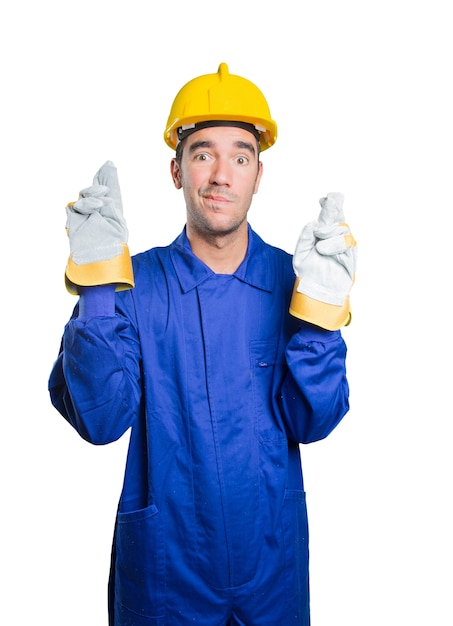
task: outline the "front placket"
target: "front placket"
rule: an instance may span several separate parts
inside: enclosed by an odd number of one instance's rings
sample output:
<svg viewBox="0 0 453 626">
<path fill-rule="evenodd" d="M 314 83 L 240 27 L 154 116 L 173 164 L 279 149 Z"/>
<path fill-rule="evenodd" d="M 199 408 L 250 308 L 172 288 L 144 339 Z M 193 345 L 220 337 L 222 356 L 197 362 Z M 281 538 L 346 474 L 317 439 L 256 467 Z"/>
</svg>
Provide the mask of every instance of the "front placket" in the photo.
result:
<svg viewBox="0 0 453 626">
<path fill-rule="evenodd" d="M 209 406 L 209 428 L 214 466 L 206 469 L 212 473 L 210 486 L 218 493 L 217 529 L 212 535 L 217 537 L 217 547 L 226 559 L 222 570 L 223 585 L 230 587 L 242 585 L 252 578 L 256 565 L 257 545 L 259 541 L 259 492 L 258 449 L 254 426 L 251 380 L 250 351 L 250 329 L 253 322 L 245 313 L 247 295 L 252 288 L 231 275 L 214 275 L 197 287 L 201 317 L 204 352 L 206 384 Z M 245 550 L 248 556 L 244 560 Z"/>
</svg>

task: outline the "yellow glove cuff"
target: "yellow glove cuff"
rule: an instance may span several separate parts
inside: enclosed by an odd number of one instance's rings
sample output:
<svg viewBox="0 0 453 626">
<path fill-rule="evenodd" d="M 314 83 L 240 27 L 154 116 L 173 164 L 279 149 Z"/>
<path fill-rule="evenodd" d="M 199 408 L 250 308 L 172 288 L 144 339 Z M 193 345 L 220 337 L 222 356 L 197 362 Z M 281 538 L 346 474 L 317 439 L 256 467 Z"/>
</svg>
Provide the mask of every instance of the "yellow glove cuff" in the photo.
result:
<svg viewBox="0 0 453 626">
<path fill-rule="evenodd" d="M 116 291 L 126 290 L 134 287 L 134 279 L 131 258 L 127 244 L 122 243 L 123 252 L 109 260 L 95 262 L 81 265 L 77 265 L 72 259 L 72 256 L 69 257 L 65 273 L 65 282 L 68 292 L 74 295 L 79 295 L 79 287 L 104 285 L 109 284 L 116 284 Z"/>
<path fill-rule="evenodd" d="M 351 313 L 350 309 L 349 296 L 346 297 L 343 305 L 339 306 L 326 303 L 316 300 L 296 290 L 300 280 L 297 277 L 294 287 L 289 310 L 290 314 L 298 318 L 327 330 L 337 330 L 344 326 L 350 325 L 351 319 Z"/>
</svg>

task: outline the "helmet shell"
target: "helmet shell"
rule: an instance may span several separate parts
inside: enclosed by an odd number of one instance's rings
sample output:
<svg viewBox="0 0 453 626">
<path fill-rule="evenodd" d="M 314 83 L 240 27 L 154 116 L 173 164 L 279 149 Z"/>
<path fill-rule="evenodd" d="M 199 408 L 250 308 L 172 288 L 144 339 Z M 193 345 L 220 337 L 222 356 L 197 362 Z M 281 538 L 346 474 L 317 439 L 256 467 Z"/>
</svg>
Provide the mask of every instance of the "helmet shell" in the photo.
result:
<svg viewBox="0 0 453 626">
<path fill-rule="evenodd" d="M 175 149 L 178 142 L 176 130 L 180 127 L 188 126 L 205 121 L 232 121 L 249 123 L 255 126 L 260 132 L 260 145 L 262 151 L 273 145 L 277 137 L 277 125 L 271 116 L 268 104 L 262 93 L 255 84 L 245 78 L 230 74 L 226 63 L 220 63 L 217 74 L 208 74 L 193 79 L 183 86 L 176 96 L 173 103 L 164 133 L 164 140 L 171 148 Z"/>
</svg>

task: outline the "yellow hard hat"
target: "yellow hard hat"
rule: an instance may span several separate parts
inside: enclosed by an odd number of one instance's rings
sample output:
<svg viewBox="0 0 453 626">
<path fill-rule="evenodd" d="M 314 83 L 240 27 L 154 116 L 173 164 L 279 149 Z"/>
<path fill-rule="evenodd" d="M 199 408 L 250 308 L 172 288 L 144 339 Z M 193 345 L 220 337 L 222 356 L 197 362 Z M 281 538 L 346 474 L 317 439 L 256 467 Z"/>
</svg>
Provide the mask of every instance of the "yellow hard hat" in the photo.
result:
<svg viewBox="0 0 453 626">
<path fill-rule="evenodd" d="M 234 122 L 250 124 L 259 132 L 261 150 L 265 150 L 275 143 L 277 136 L 277 128 L 276 121 L 272 120 L 268 104 L 261 91 L 250 81 L 242 77 L 230 74 L 226 63 L 220 63 L 217 74 L 207 74 L 193 79 L 183 86 L 176 96 L 171 109 L 164 134 L 165 143 L 175 150 L 178 142 L 178 129 L 193 127 L 196 123 L 213 121 Z"/>
</svg>

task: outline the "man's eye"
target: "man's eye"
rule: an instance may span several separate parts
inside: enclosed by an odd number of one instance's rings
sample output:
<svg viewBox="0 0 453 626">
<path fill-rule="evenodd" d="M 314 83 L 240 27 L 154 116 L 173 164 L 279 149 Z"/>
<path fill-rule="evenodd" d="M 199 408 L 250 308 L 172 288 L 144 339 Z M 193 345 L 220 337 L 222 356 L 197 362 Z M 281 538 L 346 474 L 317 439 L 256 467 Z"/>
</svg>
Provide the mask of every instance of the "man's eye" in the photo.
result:
<svg viewBox="0 0 453 626">
<path fill-rule="evenodd" d="M 206 161 L 208 158 L 207 154 L 203 153 L 199 153 L 201 154 L 195 155 L 195 160 L 200 161 Z"/>
<path fill-rule="evenodd" d="M 245 165 L 250 161 L 244 156 L 240 156 L 236 158 L 236 162 L 240 165 Z"/>
</svg>

